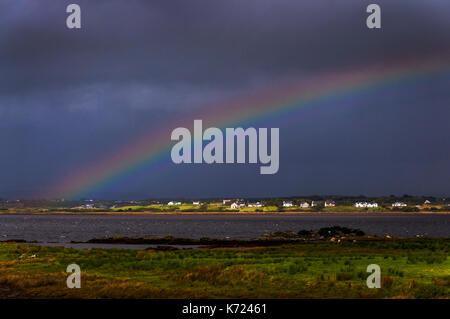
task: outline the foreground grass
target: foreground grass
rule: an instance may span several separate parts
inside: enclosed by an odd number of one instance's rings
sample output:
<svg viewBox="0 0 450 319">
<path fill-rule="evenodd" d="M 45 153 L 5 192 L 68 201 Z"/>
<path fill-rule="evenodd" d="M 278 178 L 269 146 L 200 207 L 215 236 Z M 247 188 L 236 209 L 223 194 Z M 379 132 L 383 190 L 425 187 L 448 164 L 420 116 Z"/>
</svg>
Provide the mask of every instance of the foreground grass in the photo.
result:
<svg viewBox="0 0 450 319">
<path fill-rule="evenodd" d="M 224 248 L 170 251 L 164 252 L 160 251 L 106 250 L 101 249 L 81 250 L 50 247 L 34 247 L 15 244 L 0 244 L 0 297 L 19 298 L 39 297 L 62 298 L 448 298 L 450 294 L 450 239 L 431 239 L 422 238 L 407 240 L 383 240 L 331 243 L 300 244 L 266 248 Z M 82 269 L 82 289 L 66 289 L 66 266 L 77 263 Z M 382 289 L 368 289 L 366 285 L 366 267 L 370 264 L 380 264 L 382 275 Z"/>
</svg>

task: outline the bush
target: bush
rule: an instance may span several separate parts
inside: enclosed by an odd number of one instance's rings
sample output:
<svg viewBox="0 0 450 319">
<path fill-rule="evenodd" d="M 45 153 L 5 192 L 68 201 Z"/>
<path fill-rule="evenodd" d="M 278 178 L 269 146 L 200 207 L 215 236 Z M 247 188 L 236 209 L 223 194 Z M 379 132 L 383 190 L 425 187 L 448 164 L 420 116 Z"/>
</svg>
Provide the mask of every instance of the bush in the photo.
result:
<svg viewBox="0 0 450 319">
<path fill-rule="evenodd" d="M 389 268 L 388 271 L 389 274 L 395 276 L 402 277 L 404 276 L 404 272 L 400 270 L 392 268 Z"/>
<path fill-rule="evenodd" d="M 382 276 L 381 281 L 381 287 L 384 288 L 389 288 L 393 285 L 394 281 L 394 280 L 395 279 L 390 276 Z"/>
<path fill-rule="evenodd" d="M 349 272 L 341 272 L 336 274 L 336 280 L 339 281 L 344 281 L 351 280 L 353 278 L 353 274 Z"/>
<path fill-rule="evenodd" d="M 428 284 L 430 285 L 421 285 L 416 289 L 414 290 L 413 295 L 415 298 L 422 299 L 430 299 L 443 298 L 448 297 L 446 288 L 445 287 L 432 285 Z"/>
</svg>

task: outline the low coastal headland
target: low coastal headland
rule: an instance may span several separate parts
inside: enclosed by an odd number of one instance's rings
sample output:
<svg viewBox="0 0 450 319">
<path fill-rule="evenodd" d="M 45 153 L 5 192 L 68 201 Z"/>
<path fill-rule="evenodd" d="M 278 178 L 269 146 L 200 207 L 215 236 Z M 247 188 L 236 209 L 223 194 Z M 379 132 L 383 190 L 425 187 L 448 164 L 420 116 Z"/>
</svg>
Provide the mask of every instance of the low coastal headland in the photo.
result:
<svg viewBox="0 0 450 319">
<path fill-rule="evenodd" d="M 317 230 L 286 231 L 266 234 L 252 240 L 220 239 L 205 238 L 196 240 L 170 236 L 160 237 L 111 237 L 92 239 L 90 243 L 143 244 L 156 244 L 160 246 L 141 250 L 119 249 L 79 249 L 56 247 L 35 246 L 14 242 L 0 243 L 0 297 L 5 298 L 253 298 L 450 298 L 450 238 L 398 238 L 389 236 L 379 237 L 368 235 L 359 230 L 342 227 L 328 227 Z M 81 269 L 81 289 L 68 289 L 66 285 L 66 266 L 77 263 Z M 366 282 L 368 276 L 367 267 L 372 264 L 379 265 L 381 270 L 381 288 L 368 288 Z M 173 245 L 201 245 L 196 249 L 176 249 Z"/>
</svg>

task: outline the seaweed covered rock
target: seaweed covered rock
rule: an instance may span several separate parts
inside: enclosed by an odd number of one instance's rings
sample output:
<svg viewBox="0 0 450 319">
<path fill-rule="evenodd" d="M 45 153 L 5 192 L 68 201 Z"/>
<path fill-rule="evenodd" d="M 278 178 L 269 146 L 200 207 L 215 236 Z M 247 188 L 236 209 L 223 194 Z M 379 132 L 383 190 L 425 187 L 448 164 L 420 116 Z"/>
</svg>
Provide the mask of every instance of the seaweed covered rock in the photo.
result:
<svg viewBox="0 0 450 319">
<path fill-rule="evenodd" d="M 319 229 L 318 232 L 319 235 L 325 237 L 325 238 L 334 237 L 350 236 L 351 237 L 364 236 L 365 234 L 362 230 L 358 229 L 354 229 L 345 227 L 335 226 L 331 226 L 333 227 L 327 227 Z"/>
<path fill-rule="evenodd" d="M 264 238 L 296 239 L 315 240 L 320 240 L 332 238 L 357 237 L 361 237 L 366 235 L 362 230 L 338 226 L 329 227 L 321 228 L 318 230 L 301 230 L 297 232 L 290 231 L 286 231 L 282 232 L 280 231 L 274 232 L 264 235 Z"/>
</svg>

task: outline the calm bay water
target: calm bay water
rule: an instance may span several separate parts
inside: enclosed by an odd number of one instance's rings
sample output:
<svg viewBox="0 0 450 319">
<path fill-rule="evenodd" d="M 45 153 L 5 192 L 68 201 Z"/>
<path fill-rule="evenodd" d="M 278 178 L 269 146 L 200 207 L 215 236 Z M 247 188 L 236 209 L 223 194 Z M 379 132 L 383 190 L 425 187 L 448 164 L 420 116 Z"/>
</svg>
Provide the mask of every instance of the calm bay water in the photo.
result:
<svg viewBox="0 0 450 319">
<path fill-rule="evenodd" d="M 368 233 L 378 235 L 389 234 L 402 237 L 413 237 L 417 235 L 423 235 L 433 237 L 450 237 L 450 215 L 392 215 L 367 214 L 355 215 L 327 215 L 298 214 L 294 215 L 178 215 L 131 215 L 127 216 L 101 215 L 0 215 L 0 240 L 15 239 L 24 239 L 28 241 L 67 243 L 71 241 L 86 241 L 93 238 L 116 235 L 133 236 L 151 235 L 164 236 L 170 234 L 177 237 L 194 238 L 208 237 L 217 238 L 223 238 L 227 237 L 245 239 L 258 237 L 263 234 L 274 231 L 313 229 L 336 225 L 362 229 Z"/>
</svg>

